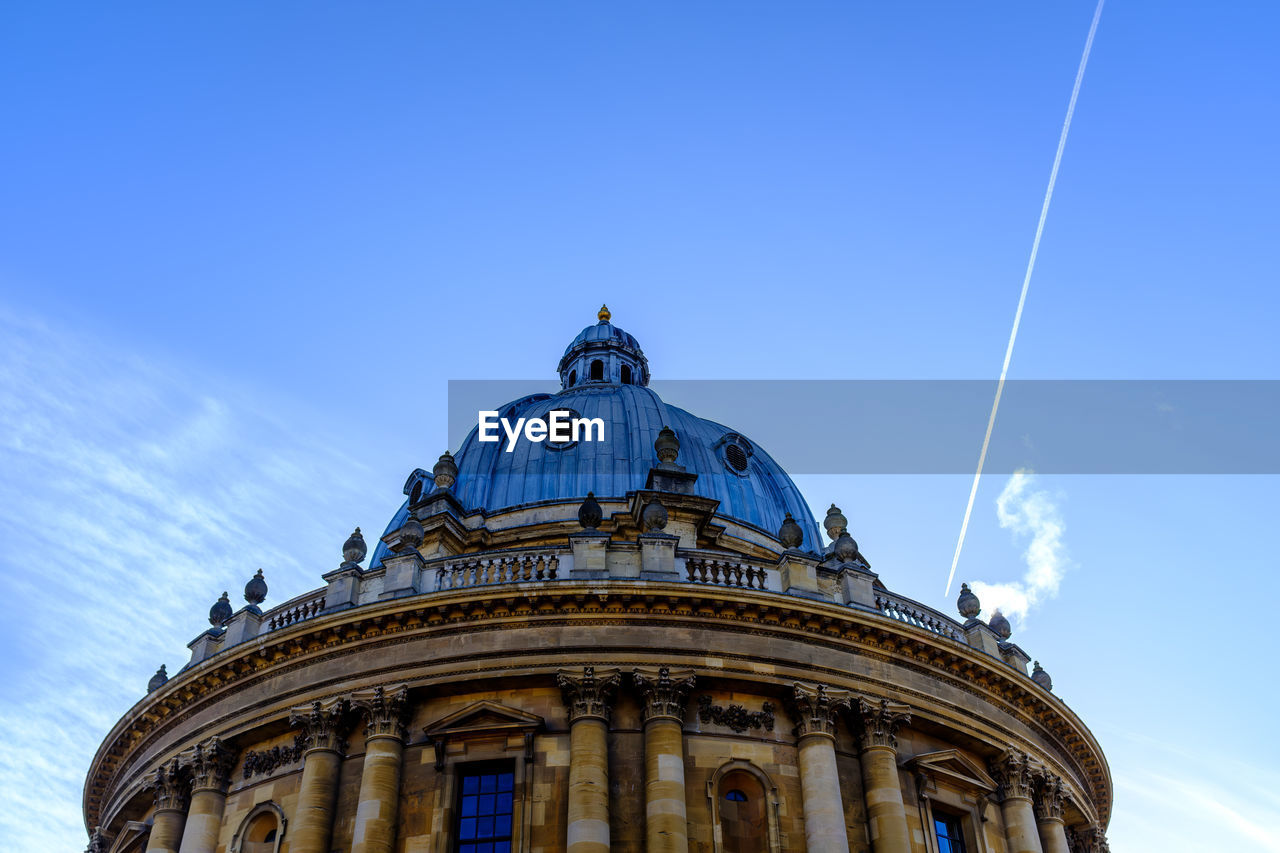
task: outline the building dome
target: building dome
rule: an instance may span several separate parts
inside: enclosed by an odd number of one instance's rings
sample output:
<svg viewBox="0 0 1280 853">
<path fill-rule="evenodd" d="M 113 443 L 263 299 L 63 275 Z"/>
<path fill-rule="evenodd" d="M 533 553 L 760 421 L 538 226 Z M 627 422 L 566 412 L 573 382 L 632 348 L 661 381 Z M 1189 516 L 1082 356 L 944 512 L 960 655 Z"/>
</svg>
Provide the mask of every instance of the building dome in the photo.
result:
<svg viewBox="0 0 1280 853">
<path fill-rule="evenodd" d="M 801 492 L 778 463 L 740 432 L 667 403 L 648 386 L 648 363 L 636 338 L 608 322 L 608 310 L 602 308 L 600 322 L 581 331 L 569 346 L 559 365 L 563 389 L 557 394 L 533 394 L 495 408 L 505 420 L 544 418 L 552 411 L 567 410 L 577 417 L 602 419 L 606 423 L 605 440 L 562 443 L 518 441 L 510 453 L 505 435 L 499 442 L 480 442 L 478 429 L 472 429 L 454 457 L 459 472 L 451 491 L 463 508 L 491 513 L 539 503 L 581 502 L 590 491 L 600 499 L 619 498 L 644 487 L 649 471 L 659 462 L 653 445 L 664 425 L 673 429 L 680 443 L 678 463 L 697 478 L 693 490 L 696 494 L 719 501 L 718 514 L 775 535 L 789 513 L 803 529 L 802 551 L 821 551 L 816 521 Z M 437 490 L 424 472 L 415 472 L 404 489 L 409 498 L 388 524 L 384 536 L 400 528 L 407 519 L 416 486 L 423 497 Z M 590 373 L 592 362 L 601 363 L 601 379 L 580 378 Z M 371 565 L 379 566 L 388 549 L 381 544 Z"/>
</svg>

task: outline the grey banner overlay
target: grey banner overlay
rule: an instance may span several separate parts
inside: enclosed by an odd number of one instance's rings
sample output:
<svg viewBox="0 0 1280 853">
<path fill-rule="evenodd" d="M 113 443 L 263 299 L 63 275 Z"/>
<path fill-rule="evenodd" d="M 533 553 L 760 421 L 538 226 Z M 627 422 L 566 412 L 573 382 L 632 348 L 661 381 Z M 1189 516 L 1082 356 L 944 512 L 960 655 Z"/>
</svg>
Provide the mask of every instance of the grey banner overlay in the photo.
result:
<svg viewBox="0 0 1280 853">
<path fill-rule="evenodd" d="M 1000 475 L 1024 468 L 1047 474 L 1280 474 L 1280 380 L 1015 380 L 1006 383 L 984 471 Z M 649 385 L 668 405 L 678 406 L 744 435 L 792 474 L 973 474 L 997 386 L 993 380 L 657 380 Z M 448 430 L 450 449 L 456 451 L 476 424 L 479 410 L 497 410 L 528 395 L 557 393 L 554 380 L 454 380 L 449 383 Z"/>
</svg>

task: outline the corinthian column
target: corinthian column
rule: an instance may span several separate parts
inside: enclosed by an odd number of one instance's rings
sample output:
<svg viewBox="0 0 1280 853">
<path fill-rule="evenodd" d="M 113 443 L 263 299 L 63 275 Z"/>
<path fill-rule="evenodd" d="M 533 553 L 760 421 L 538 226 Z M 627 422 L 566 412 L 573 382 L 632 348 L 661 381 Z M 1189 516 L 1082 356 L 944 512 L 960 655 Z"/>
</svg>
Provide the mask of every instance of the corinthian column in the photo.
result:
<svg viewBox="0 0 1280 853">
<path fill-rule="evenodd" d="M 797 682 L 793 686 L 793 694 L 789 703 L 796 722 L 798 757 L 807 850 L 811 853 L 848 853 L 849 849 L 834 749 L 836 716 L 838 710 L 848 708 L 851 700 L 848 691 L 832 689 L 821 683 L 811 687 Z"/>
<path fill-rule="evenodd" d="M 1038 831 L 1043 853 L 1069 853 L 1063 816 L 1064 792 L 1061 778 L 1047 772 L 1036 780 L 1034 807 Z"/>
<path fill-rule="evenodd" d="M 151 832 L 146 849 L 147 853 L 176 853 L 181 840 L 189 801 L 189 777 L 176 757 L 158 768 L 148 781 L 149 786 L 154 788 L 156 804 Z"/>
<path fill-rule="evenodd" d="M 667 666 L 656 670 L 636 668 L 633 672 L 634 683 L 644 697 L 645 785 L 646 805 L 646 853 L 688 853 L 683 740 L 684 707 L 696 678 L 691 670 L 682 670 L 673 675 Z"/>
<path fill-rule="evenodd" d="M 1032 805 L 1034 789 L 1034 776 L 1029 757 L 1015 750 L 1009 750 L 993 764 L 993 775 L 999 784 L 1002 798 L 1001 808 L 1009 853 L 1043 853 Z"/>
<path fill-rule="evenodd" d="M 896 732 L 901 725 L 910 722 L 909 707 L 883 699 L 876 701 L 860 698 L 858 702 L 860 756 L 872 846 L 875 853 L 912 853 L 897 763 L 897 747 Z"/>
<path fill-rule="evenodd" d="M 221 828 L 232 767 L 234 763 L 235 753 L 223 745 L 216 736 L 197 745 L 187 759 L 192 778 L 192 795 L 180 846 L 179 853 L 215 853 Z"/>
<path fill-rule="evenodd" d="M 556 676 L 569 709 L 570 729 L 570 759 L 567 834 L 567 853 L 608 853 L 610 846 L 607 734 L 611 706 L 620 678 L 617 669 L 600 670 L 588 665 L 579 672 L 560 670 Z"/>
<path fill-rule="evenodd" d="M 360 786 L 353 840 L 352 853 L 392 853 L 397 825 L 400 780 L 407 711 L 408 688 L 402 685 L 388 692 L 381 687 L 352 695 L 352 703 L 363 715 L 366 725 L 366 751 Z"/>
<path fill-rule="evenodd" d="M 319 701 L 292 710 L 290 724 L 303 730 L 304 762 L 294 821 L 290 828 L 290 850 L 294 853 L 329 853 L 342 757 L 346 749 L 345 736 L 349 705 L 344 698 L 323 703 Z"/>
</svg>

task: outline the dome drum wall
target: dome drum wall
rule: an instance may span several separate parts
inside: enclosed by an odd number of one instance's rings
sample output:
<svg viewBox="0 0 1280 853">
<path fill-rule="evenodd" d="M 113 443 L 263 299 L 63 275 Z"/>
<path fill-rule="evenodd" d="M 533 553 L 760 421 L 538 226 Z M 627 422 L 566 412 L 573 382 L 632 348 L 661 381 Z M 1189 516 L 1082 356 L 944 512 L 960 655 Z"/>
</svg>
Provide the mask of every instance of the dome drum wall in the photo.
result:
<svg viewBox="0 0 1280 853">
<path fill-rule="evenodd" d="M 703 716 L 690 695 L 684 723 L 689 818 L 696 832 L 709 831 L 706 798 L 697 793 L 716 756 L 749 755 L 776 784 L 795 779 L 797 757 L 787 696 L 795 683 L 818 684 L 911 706 L 911 723 L 896 733 L 901 760 L 952 751 L 981 768 L 1011 748 L 1030 754 L 1042 771 L 1062 780 L 1071 797 L 1065 820 L 1073 826 L 1105 822 L 1109 784 L 1097 745 L 1065 706 L 1001 662 L 919 628 L 889 622 L 880 615 L 771 593 L 684 584 L 640 584 L 616 582 L 468 589 L 317 616 L 267 635 L 261 644 L 247 643 L 176 677 L 112 732 L 103 750 L 120 754 L 93 814 L 108 828 L 145 818 L 151 800 L 141 784 L 150 769 L 217 732 L 240 753 L 230 786 L 224 835 L 269 783 L 286 808 L 300 778 L 286 721 L 291 708 L 393 682 L 409 685 L 412 710 L 400 790 L 401 834 L 447 818 L 434 810 L 442 778 L 430 769 L 441 753 L 448 766 L 520 759 L 532 786 L 557 792 L 551 801 L 531 804 L 548 814 L 532 849 L 563 849 L 564 762 L 568 746 L 568 710 L 554 682 L 555 673 L 592 663 L 626 672 L 636 667 L 690 669 L 714 713 Z M 463 736 L 437 748 L 423 733 L 433 722 L 483 701 L 501 706 L 484 712 L 538 717 L 529 759 L 523 735 L 498 751 Z M 857 714 L 841 712 L 834 719 L 838 763 L 852 827 L 863 821 Z M 643 749 L 641 698 L 624 682 L 609 722 L 609 747 L 615 769 L 632 766 L 625 757 Z M 622 787 L 610 800 L 617 843 L 642 831 L 643 797 L 623 768 L 613 770 Z M 800 790 L 783 784 L 778 793 L 787 811 L 782 834 L 803 839 L 803 805 Z M 356 792 L 343 787 L 334 824 L 334 845 L 348 844 Z M 364 749 L 364 725 L 353 714 L 346 735 L 345 763 L 357 762 Z M 244 775 L 247 757 L 278 749 L 285 753 L 278 766 Z M 778 718 L 771 729 L 751 724 L 769 702 Z M 987 813 L 990 832 L 1000 832 L 999 809 Z M 343 770 L 344 787 L 355 785 L 361 774 Z"/>
</svg>

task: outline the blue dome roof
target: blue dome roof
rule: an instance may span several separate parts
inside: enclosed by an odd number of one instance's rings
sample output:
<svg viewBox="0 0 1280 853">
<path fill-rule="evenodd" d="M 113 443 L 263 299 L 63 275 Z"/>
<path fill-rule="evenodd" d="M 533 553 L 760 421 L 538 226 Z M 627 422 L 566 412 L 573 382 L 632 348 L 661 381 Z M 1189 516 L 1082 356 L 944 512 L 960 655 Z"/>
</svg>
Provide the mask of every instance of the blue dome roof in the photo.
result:
<svg viewBox="0 0 1280 853">
<path fill-rule="evenodd" d="M 720 501 L 718 513 L 775 535 L 789 512 L 804 530 L 803 550 L 821 550 L 816 520 L 801 493 L 783 469 L 763 450 L 736 431 L 666 403 L 643 383 L 627 384 L 607 380 L 577 384 L 553 394 L 536 394 L 499 407 L 499 414 L 510 421 L 544 416 L 554 410 L 567 409 L 582 418 L 601 418 L 605 424 L 605 441 L 581 441 L 557 447 L 549 442 L 517 441 L 512 452 L 506 452 L 507 441 L 480 443 L 477 428 L 470 432 L 455 456 L 459 476 L 451 491 L 467 510 L 483 509 L 490 513 L 538 502 L 581 501 L 590 490 L 599 498 L 623 498 L 627 493 L 644 488 L 649 471 L 659 462 L 653 444 L 663 426 L 671 426 L 681 443 L 677 463 L 698 476 L 693 493 Z M 602 309 L 602 322 L 584 329 L 566 349 L 566 356 L 580 346 L 603 343 L 606 349 L 631 350 L 640 360 L 644 357 L 636 338 L 606 321 L 607 309 Z M 407 500 L 387 527 L 388 533 L 400 528 L 409 514 Z M 387 548 L 381 542 L 370 565 L 377 566 Z"/>
<path fill-rule="evenodd" d="M 638 342 L 633 336 L 622 329 L 607 322 L 601 322 L 584 328 L 565 349 L 564 355 L 568 355 L 581 345 L 589 343 L 614 342 L 639 351 L 641 348 Z"/>
</svg>

